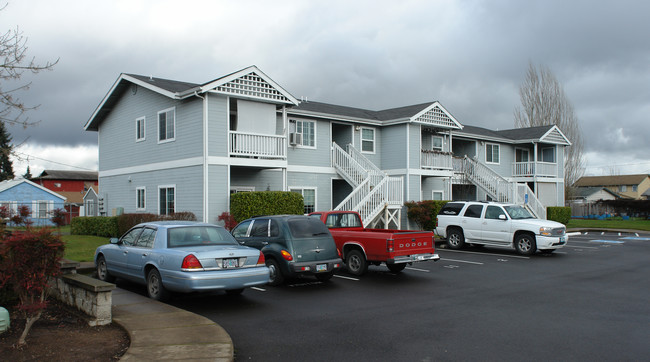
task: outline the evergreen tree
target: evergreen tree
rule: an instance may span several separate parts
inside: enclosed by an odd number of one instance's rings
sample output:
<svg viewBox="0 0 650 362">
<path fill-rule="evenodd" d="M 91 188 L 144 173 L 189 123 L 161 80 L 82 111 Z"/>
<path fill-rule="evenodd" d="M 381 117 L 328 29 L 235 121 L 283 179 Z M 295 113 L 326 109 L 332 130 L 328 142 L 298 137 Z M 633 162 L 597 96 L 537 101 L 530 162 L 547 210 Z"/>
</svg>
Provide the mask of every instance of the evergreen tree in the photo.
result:
<svg viewBox="0 0 650 362">
<path fill-rule="evenodd" d="M 24 179 L 31 180 L 32 176 L 31 172 L 30 171 L 29 165 L 28 164 L 26 171 L 26 172 L 23 176 Z"/>
<path fill-rule="evenodd" d="M 12 163 L 10 157 L 13 147 L 11 143 L 12 138 L 8 133 L 5 126 L 4 122 L 0 122 L 0 181 L 9 180 L 14 179 L 14 173 Z"/>
</svg>

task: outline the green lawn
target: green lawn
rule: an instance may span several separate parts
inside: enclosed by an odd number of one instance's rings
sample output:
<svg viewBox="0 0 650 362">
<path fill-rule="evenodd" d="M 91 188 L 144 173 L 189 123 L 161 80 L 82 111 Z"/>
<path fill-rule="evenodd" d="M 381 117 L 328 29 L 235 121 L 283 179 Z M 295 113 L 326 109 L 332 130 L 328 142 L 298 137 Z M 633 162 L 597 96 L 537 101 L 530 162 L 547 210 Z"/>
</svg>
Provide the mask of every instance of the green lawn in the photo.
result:
<svg viewBox="0 0 650 362">
<path fill-rule="evenodd" d="M 65 254 L 64 258 L 71 260 L 80 262 L 93 261 L 95 251 L 98 246 L 109 243 L 109 237 L 102 237 L 82 235 L 62 235 L 61 238 L 64 242 L 66 247 L 65 250 Z"/>
<path fill-rule="evenodd" d="M 595 228 L 618 229 L 626 229 L 646 231 L 650 231 L 650 220 L 640 219 L 623 220 L 620 218 L 614 218 L 610 219 L 601 220 L 589 219 L 571 219 L 566 228 Z"/>
</svg>

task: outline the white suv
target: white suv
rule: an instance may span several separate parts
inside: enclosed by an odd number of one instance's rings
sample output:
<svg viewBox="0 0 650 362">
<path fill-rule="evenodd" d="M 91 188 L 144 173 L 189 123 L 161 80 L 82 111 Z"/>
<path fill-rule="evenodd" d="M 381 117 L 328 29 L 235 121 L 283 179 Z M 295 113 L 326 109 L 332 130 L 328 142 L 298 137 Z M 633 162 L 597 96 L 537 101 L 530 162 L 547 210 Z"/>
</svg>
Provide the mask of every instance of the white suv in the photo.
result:
<svg viewBox="0 0 650 362">
<path fill-rule="evenodd" d="M 566 226 L 557 222 L 535 218 L 529 211 L 519 205 L 488 202 L 449 202 L 443 206 L 438 215 L 436 232 L 440 237 L 445 238 L 448 246 L 452 249 L 461 249 L 465 243 L 478 245 L 501 246 L 515 248 L 518 253 L 525 255 L 531 255 L 537 250 L 543 253 L 551 253 L 567 244 Z"/>
</svg>

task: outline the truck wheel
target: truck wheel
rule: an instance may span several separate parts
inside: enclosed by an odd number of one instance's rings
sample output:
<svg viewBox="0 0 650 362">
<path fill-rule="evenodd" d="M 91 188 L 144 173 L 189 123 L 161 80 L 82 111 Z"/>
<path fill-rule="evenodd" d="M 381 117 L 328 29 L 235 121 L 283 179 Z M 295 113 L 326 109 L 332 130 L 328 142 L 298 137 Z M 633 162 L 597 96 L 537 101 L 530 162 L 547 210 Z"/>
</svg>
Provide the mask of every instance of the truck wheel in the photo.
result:
<svg viewBox="0 0 650 362">
<path fill-rule="evenodd" d="M 515 248 L 518 253 L 522 255 L 531 255 L 535 253 L 536 249 L 536 243 L 535 238 L 532 234 L 524 233 L 518 235 L 515 239 Z"/>
<path fill-rule="evenodd" d="M 404 270 L 407 264 L 406 263 L 402 263 L 398 264 L 390 263 L 392 264 L 387 264 L 387 266 L 391 273 L 397 274 Z"/>
<path fill-rule="evenodd" d="M 266 259 L 266 265 L 269 269 L 270 273 L 270 279 L 269 284 L 273 286 L 277 286 L 283 283 L 284 281 L 284 276 L 283 276 L 279 266 L 278 262 L 273 259 Z"/>
<path fill-rule="evenodd" d="M 465 244 L 464 237 L 462 230 L 457 228 L 451 228 L 448 233 L 446 242 L 450 249 L 452 249 L 456 250 L 461 249 L 464 245 Z"/>
<path fill-rule="evenodd" d="M 346 254 L 346 261 L 345 263 L 348 270 L 351 274 L 359 276 L 364 274 L 367 270 L 368 264 L 363 254 L 358 250 L 352 250 Z"/>
</svg>

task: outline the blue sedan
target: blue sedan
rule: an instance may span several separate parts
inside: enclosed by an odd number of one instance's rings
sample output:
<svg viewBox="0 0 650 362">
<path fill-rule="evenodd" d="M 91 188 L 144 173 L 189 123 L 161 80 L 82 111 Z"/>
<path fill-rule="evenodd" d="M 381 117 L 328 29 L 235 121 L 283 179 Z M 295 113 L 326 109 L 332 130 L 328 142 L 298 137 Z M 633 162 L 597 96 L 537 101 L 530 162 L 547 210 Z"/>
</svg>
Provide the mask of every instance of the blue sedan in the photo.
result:
<svg viewBox="0 0 650 362">
<path fill-rule="evenodd" d="M 97 275 L 100 280 L 111 282 L 117 278 L 121 278 L 146 285 L 149 298 L 163 300 L 169 297 L 170 292 L 203 292 L 223 290 L 230 294 L 239 294 L 247 287 L 259 286 L 269 283 L 269 270 L 266 266 L 264 256 L 259 250 L 241 245 L 222 227 L 210 224 L 185 221 L 165 221 L 138 224 L 125 233 L 121 238 L 111 238 L 110 243 L 97 248 L 94 257 Z"/>
</svg>

